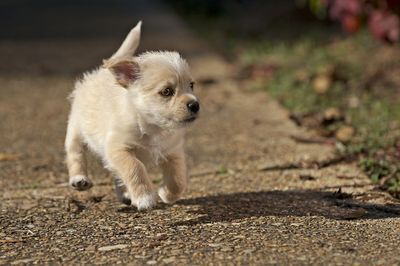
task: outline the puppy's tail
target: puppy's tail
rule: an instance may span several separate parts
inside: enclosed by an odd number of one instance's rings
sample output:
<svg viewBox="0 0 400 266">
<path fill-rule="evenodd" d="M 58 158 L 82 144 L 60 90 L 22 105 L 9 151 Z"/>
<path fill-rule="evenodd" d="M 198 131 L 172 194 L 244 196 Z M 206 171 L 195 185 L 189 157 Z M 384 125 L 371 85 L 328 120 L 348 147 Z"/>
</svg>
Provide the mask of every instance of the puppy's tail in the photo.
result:
<svg viewBox="0 0 400 266">
<path fill-rule="evenodd" d="M 138 47 L 140 42 L 141 28 L 142 21 L 139 21 L 135 27 L 130 31 L 120 47 L 111 57 L 103 62 L 104 65 L 107 65 L 109 61 L 114 62 L 124 58 L 129 58 L 133 56 L 133 55 L 136 51 Z"/>
</svg>

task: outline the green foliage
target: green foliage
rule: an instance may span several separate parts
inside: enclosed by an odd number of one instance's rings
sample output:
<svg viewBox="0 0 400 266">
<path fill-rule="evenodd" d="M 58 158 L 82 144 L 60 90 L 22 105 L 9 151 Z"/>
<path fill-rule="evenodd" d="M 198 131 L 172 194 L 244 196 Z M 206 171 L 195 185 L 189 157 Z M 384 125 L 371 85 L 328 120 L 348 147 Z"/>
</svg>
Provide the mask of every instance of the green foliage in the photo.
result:
<svg viewBox="0 0 400 266">
<path fill-rule="evenodd" d="M 375 160 L 374 158 L 368 157 L 369 158 L 364 158 L 359 161 L 359 165 L 362 170 L 370 177 L 373 182 L 377 183 L 381 177 L 388 176 L 391 172 L 391 170 L 390 163 L 384 160 Z"/>
<path fill-rule="evenodd" d="M 395 145 L 396 141 L 400 139 L 399 132 L 393 133 L 389 125 L 394 121 L 400 121 L 400 104 L 396 103 L 382 91 L 375 92 L 364 88 L 364 80 L 368 79 L 363 62 L 380 46 L 365 33 L 361 33 L 350 39 L 346 39 L 331 45 L 322 45 L 309 39 L 300 40 L 291 45 L 285 44 L 276 45 L 269 42 L 248 46 L 241 60 L 246 64 L 259 64 L 267 62 L 272 62 L 280 66 L 272 78 L 260 86 L 282 102 L 282 104 L 293 112 L 302 114 L 313 113 L 320 113 L 328 108 L 335 107 L 345 112 L 345 122 L 355 128 L 356 134 L 349 143 L 337 147 L 344 147 L 343 151 L 350 155 L 362 155 L 359 164 L 372 181 L 377 182 L 383 177 L 392 176 L 396 173 L 395 161 L 383 159 L 378 154 Z M 332 82 L 326 93 L 318 94 L 313 88 L 313 79 L 331 67 L 335 68 L 335 73 L 331 78 Z M 393 191 L 399 191 L 399 178 L 390 178 L 387 184 L 388 188 Z M 334 132 L 340 124 L 334 124 L 327 127 L 328 131 Z M 351 98 L 358 100 L 355 107 L 348 103 Z"/>
</svg>

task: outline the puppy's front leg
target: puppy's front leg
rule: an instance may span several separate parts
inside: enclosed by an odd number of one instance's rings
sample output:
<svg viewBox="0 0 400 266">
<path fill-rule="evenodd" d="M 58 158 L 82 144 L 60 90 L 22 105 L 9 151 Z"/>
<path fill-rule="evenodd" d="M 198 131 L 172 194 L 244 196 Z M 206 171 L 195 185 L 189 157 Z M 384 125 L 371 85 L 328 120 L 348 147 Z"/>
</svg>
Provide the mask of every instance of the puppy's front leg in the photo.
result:
<svg viewBox="0 0 400 266">
<path fill-rule="evenodd" d="M 148 177 L 146 169 L 142 162 L 135 157 L 132 152 L 124 148 L 118 148 L 108 147 L 106 155 L 110 166 L 123 181 L 127 189 L 129 195 L 131 199 L 131 203 L 136 206 L 139 210 L 149 209 L 155 205 L 156 200 L 152 184 Z"/>
<path fill-rule="evenodd" d="M 171 154 L 166 157 L 166 161 L 161 165 L 163 173 L 164 185 L 159 189 L 158 193 L 163 202 L 168 203 L 172 203 L 179 199 L 185 190 L 187 186 L 187 170 L 184 151 L 183 148 L 178 148 L 180 149 Z"/>
</svg>

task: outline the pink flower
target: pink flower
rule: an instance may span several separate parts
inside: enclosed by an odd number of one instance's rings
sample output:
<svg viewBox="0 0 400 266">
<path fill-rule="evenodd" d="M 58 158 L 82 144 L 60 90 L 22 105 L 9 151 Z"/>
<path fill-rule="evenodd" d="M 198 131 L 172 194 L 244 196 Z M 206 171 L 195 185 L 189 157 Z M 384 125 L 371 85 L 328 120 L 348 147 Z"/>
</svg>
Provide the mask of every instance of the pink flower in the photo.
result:
<svg viewBox="0 0 400 266">
<path fill-rule="evenodd" d="M 359 16 L 361 14 L 362 10 L 362 4 L 361 6 L 360 0 L 330 0 L 330 15 L 332 19 L 336 20 L 340 20 L 349 15 L 355 16 Z"/>
<path fill-rule="evenodd" d="M 400 34 L 400 23 L 399 18 L 395 15 L 386 10 L 374 10 L 371 14 L 369 20 L 369 27 L 374 37 L 383 40 L 393 43 L 399 40 Z"/>
</svg>

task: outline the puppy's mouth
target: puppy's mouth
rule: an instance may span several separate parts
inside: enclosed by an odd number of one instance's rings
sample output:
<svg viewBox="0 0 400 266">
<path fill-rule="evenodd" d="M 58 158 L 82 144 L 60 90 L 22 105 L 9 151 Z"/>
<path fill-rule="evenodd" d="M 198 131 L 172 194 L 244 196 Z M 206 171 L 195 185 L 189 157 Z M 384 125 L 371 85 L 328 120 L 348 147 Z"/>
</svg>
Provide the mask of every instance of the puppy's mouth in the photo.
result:
<svg viewBox="0 0 400 266">
<path fill-rule="evenodd" d="M 192 116 L 188 118 L 183 120 L 182 123 L 190 123 L 196 120 L 197 116 Z"/>
</svg>

